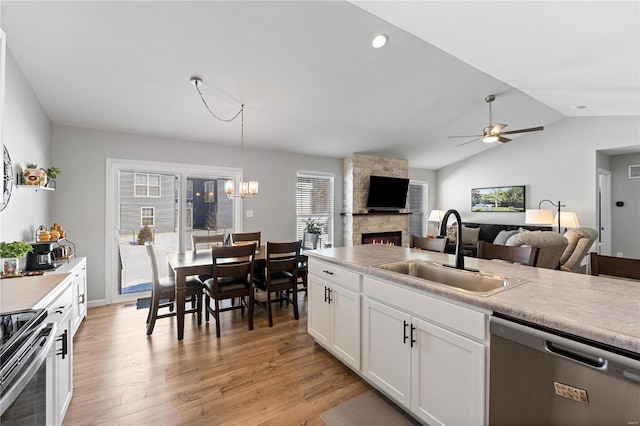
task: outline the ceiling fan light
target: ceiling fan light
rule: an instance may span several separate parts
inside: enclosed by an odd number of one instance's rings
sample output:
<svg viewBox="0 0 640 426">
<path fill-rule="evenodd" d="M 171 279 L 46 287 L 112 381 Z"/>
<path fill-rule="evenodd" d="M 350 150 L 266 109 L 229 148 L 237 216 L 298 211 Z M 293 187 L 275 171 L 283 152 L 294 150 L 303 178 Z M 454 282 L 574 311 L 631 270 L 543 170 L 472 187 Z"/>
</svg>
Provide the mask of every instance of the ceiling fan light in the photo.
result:
<svg viewBox="0 0 640 426">
<path fill-rule="evenodd" d="M 483 138 L 483 142 L 486 143 L 493 143 L 498 141 L 499 139 L 499 137 L 495 135 L 488 135 Z"/>
</svg>

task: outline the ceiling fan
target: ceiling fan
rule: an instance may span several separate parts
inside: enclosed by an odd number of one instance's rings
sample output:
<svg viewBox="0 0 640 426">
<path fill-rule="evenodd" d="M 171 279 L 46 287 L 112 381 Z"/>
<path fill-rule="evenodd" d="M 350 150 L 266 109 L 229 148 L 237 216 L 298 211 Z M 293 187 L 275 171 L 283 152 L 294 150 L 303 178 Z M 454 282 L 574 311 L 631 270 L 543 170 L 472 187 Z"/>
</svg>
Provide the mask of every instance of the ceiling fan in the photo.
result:
<svg viewBox="0 0 640 426">
<path fill-rule="evenodd" d="M 474 139 L 456 146 L 462 146 L 480 139 L 485 143 L 489 143 L 500 142 L 505 143 L 513 140 L 502 135 L 539 131 L 543 130 L 544 126 L 509 131 L 503 132 L 502 130 L 508 125 L 504 124 L 492 124 L 492 103 L 495 99 L 495 94 L 491 94 L 484 98 L 489 105 L 489 126 L 485 127 L 482 135 L 451 136 L 447 138 L 465 138 L 474 137 Z"/>
</svg>

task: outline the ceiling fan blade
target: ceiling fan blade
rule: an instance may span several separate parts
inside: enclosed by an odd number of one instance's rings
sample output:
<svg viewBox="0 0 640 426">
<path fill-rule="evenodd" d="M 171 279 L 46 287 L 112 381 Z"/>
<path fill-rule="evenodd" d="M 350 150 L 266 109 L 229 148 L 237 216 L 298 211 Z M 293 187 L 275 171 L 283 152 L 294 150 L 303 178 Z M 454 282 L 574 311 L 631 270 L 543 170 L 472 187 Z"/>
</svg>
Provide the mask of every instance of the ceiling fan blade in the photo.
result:
<svg viewBox="0 0 640 426">
<path fill-rule="evenodd" d="M 468 138 L 472 137 L 475 138 L 479 138 L 483 136 L 484 135 L 457 135 L 455 136 L 448 136 L 448 138 Z"/>
<path fill-rule="evenodd" d="M 477 138 L 466 142 L 465 142 L 461 144 L 455 145 L 458 147 L 466 145 L 476 141 L 480 139 L 480 137 Z"/>
<path fill-rule="evenodd" d="M 505 124 L 496 124 L 490 129 L 489 133 L 492 134 L 497 134 L 501 133 L 502 129 L 508 125 Z"/>
<path fill-rule="evenodd" d="M 502 136 L 499 136 L 498 139 L 499 142 L 506 143 L 512 140 L 512 139 L 507 138 Z"/>
<path fill-rule="evenodd" d="M 542 131 L 544 128 L 543 126 L 539 126 L 539 127 L 528 128 L 524 129 L 514 130 L 500 133 L 504 135 L 507 134 L 523 133 L 528 132 Z"/>
</svg>

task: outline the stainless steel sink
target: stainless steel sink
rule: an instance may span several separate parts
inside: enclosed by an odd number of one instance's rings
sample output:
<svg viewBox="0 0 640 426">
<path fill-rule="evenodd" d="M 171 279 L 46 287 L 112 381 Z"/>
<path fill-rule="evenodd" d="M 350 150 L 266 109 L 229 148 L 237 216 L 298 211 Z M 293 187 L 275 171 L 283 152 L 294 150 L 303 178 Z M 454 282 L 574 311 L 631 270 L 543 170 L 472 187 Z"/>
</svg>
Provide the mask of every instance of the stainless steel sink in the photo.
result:
<svg viewBox="0 0 640 426">
<path fill-rule="evenodd" d="M 457 269 L 452 267 L 434 262 L 421 260 L 411 260 L 380 265 L 378 268 L 419 278 L 454 288 L 458 290 L 469 292 L 483 296 L 487 296 L 513 287 L 524 283 L 530 280 L 511 276 L 503 275 L 480 271 L 473 271 Z"/>
</svg>

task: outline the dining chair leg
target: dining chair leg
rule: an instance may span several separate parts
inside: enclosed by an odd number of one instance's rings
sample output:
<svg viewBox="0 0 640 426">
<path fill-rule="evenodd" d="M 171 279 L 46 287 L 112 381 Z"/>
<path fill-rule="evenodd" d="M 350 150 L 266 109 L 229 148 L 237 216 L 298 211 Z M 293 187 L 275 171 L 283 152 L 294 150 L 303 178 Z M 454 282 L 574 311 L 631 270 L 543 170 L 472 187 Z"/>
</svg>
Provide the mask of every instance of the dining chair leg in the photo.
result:
<svg viewBox="0 0 640 426">
<path fill-rule="evenodd" d="M 151 303 L 150 310 L 150 317 L 149 321 L 147 325 L 147 335 L 151 335 L 153 331 L 157 317 L 157 315 L 159 307 L 159 301 L 154 298 L 153 298 Z"/>
<path fill-rule="evenodd" d="M 297 321 L 299 318 L 298 302 L 297 293 L 297 286 L 294 286 L 293 289 L 292 293 L 293 293 L 292 303 L 294 311 L 294 317 Z"/>
<path fill-rule="evenodd" d="M 202 325 L 202 310 L 203 300 L 204 294 L 203 293 L 196 295 L 197 320 L 198 327 Z"/>
<path fill-rule="evenodd" d="M 210 307 L 210 298 L 209 296 L 205 294 L 204 306 L 205 316 L 205 321 L 208 322 L 209 322 L 210 318 L 209 305 Z"/>
<path fill-rule="evenodd" d="M 268 289 L 266 292 L 267 303 L 267 307 L 269 326 L 272 327 L 273 327 L 272 311 L 271 302 L 271 293 Z"/>
<path fill-rule="evenodd" d="M 214 316 L 216 324 L 216 337 L 220 339 L 221 334 L 220 327 L 220 319 L 219 302 L 217 298 L 215 298 L 214 301 L 215 310 L 214 312 Z"/>
<path fill-rule="evenodd" d="M 249 294 L 249 303 L 247 307 L 248 313 L 248 326 L 249 330 L 253 330 L 254 326 L 253 324 L 254 304 L 253 295 Z"/>
</svg>

